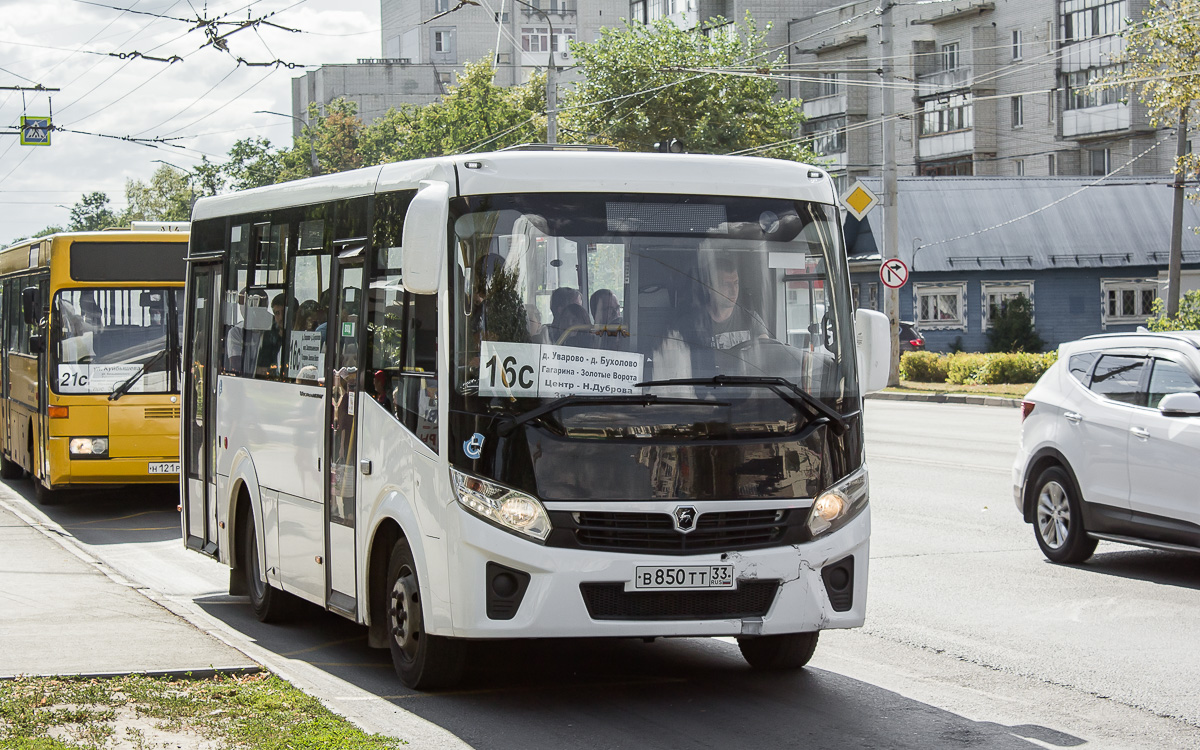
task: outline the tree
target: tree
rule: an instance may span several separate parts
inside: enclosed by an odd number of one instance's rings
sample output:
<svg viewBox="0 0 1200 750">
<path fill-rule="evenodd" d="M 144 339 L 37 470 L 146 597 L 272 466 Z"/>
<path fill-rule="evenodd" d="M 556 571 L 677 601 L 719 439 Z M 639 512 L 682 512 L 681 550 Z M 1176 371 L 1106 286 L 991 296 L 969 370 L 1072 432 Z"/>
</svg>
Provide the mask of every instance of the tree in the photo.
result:
<svg viewBox="0 0 1200 750">
<path fill-rule="evenodd" d="M 316 103 L 309 104 L 309 124 L 293 147 L 293 159 L 299 156 L 310 157 L 310 149 L 314 147 L 317 158 L 317 168 L 320 173 L 334 173 L 358 168 L 364 165 L 362 156 L 359 151 L 360 139 L 363 123 L 357 115 L 357 103 L 339 98 L 328 104 L 322 115 Z M 309 175 L 313 173 L 310 161 L 306 161 Z"/>
<path fill-rule="evenodd" d="M 465 65 L 463 72 L 441 100 L 423 106 L 392 110 L 364 130 L 360 141 L 365 165 L 481 150 L 493 150 L 520 143 L 545 139 L 544 75 L 535 75 L 525 84 L 508 88 L 498 86 L 493 82 L 494 70 L 490 62 L 485 60 Z"/>
<path fill-rule="evenodd" d="M 132 221 L 189 221 L 191 216 L 191 208 L 196 196 L 191 184 L 191 176 L 182 170 L 164 164 L 152 175 L 149 185 L 136 180 L 127 179 L 125 190 L 128 207 L 122 218 L 122 225 Z"/>
<path fill-rule="evenodd" d="M 1139 100 L 1147 107 L 1151 125 L 1156 128 L 1178 127 L 1171 242 L 1166 312 L 1172 317 L 1178 310 L 1180 280 L 1184 185 L 1184 177 L 1200 168 L 1200 154 L 1188 153 L 1187 132 L 1189 115 L 1200 90 L 1200 0 L 1150 0 L 1150 7 L 1144 12 L 1142 21 L 1131 25 L 1121 33 L 1125 43 L 1122 51 L 1112 56 L 1112 61 L 1120 66 L 1117 71 L 1100 79 L 1095 85 L 1102 88 L 1120 87 L 1137 92 Z"/>
<path fill-rule="evenodd" d="M 72 207 L 68 227 L 68 231 L 89 231 L 100 230 L 119 224 L 116 214 L 109 207 L 109 198 L 105 193 L 97 191 L 82 196 L 80 201 Z"/>
<path fill-rule="evenodd" d="M 290 176 L 289 165 L 282 152 L 273 148 L 268 138 L 256 137 L 236 141 L 229 151 L 229 160 L 222 168 L 230 188 L 237 191 L 259 187 L 298 178 L 303 175 Z"/>
<path fill-rule="evenodd" d="M 990 352 L 1040 352 L 1046 344 L 1036 332 L 1033 323 L 1032 304 L 1022 293 L 1000 305 L 992 305 L 990 312 L 991 329 L 988 334 Z"/>
<path fill-rule="evenodd" d="M 580 141 L 612 144 L 629 151 L 650 151 L 656 143 L 678 138 L 688 152 L 721 154 L 779 143 L 762 151 L 762 155 L 792 159 L 813 159 L 812 152 L 794 142 L 803 119 L 799 100 L 778 98 L 779 90 L 775 82 L 763 74 L 785 61 L 783 54 L 768 60 L 764 33 L 758 32 L 750 15 L 731 32 L 708 35 L 679 28 L 665 18 L 648 25 L 628 21 L 621 27 L 605 27 L 596 42 L 572 45 L 583 79 L 567 91 L 560 115 L 562 130 Z M 714 26 L 725 23 L 714 18 Z"/>
<path fill-rule="evenodd" d="M 1177 313 L 1173 315 L 1166 315 L 1164 302 L 1161 298 L 1155 299 L 1152 306 L 1153 317 L 1147 320 L 1147 327 L 1152 331 L 1200 330 L 1200 291 L 1193 290 L 1185 293 L 1180 302 Z"/>
</svg>

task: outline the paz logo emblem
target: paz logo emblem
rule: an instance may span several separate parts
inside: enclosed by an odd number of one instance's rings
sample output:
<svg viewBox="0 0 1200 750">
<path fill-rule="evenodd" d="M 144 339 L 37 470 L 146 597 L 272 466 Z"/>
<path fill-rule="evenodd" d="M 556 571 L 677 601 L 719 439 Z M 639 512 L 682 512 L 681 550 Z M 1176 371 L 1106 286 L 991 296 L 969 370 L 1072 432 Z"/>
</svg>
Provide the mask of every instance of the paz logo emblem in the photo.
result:
<svg viewBox="0 0 1200 750">
<path fill-rule="evenodd" d="M 471 438 L 463 443 L 463 449 L 468 458 L 474 460 L 480 457 L 485 437 L 480 433 L 474 433 Z"/>
<path fill-rule="evenodd" d="M 695 508 L 690 506 L 679 506 L 674 510 L 673 514 L 675 529 L 682 534 L 689 533 L 695 529 L 697 514 Z"/>
</svg>

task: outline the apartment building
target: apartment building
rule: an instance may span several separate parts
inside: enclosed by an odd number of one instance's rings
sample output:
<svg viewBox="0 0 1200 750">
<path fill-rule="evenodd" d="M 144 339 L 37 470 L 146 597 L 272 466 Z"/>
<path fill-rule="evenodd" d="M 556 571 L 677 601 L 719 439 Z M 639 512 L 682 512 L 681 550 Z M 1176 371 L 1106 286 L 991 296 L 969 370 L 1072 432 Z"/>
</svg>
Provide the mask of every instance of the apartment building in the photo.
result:
<svg viewBox="0 0 1200 750">
<path fill-rule="evenodd" d="M 949 0 L 945 2 L 899 3 L 893 6 L 898 168 L 900 176 L 985 175 L 1017 176 L 1124 175 L 1169 174 L 1174 152 L 1172 143 L 1154 144 L 1170 134 L 1153 130 L 1144 106 L 1121 90 L 1090 91 L 1087 84 L 1109 70 L 1108 56 L 1122 47 L 1118 33 L 1130 17 L 1139 19 L 1149 0 Z M 788 26 L 791 62 L 798 70 L 790 94 L 802 99 L 809 119 L 805 126 L 836 172 L 849 178 L 879 173 L 882 163 L 880 18 L 874 0 L 863 0 L 830 7 L 810 2 Z"/>
<path fill-rule="evenodd" d="M 368 124 L 394 107 L 426 104 L 441 97 L 468 63 L 494 56 L 497 85 L 510 86 L 526 82 L 533 73 L 555 64 L 562 84 L 574 79 L 574 60 L 568 45 L 573 40 L 595 41 L 603 26 L 619 24 L 631 12 L 629 0 L 527 0 L 527 4 L 510 0 L 480 0 L 479 5 L 461 5 L 455 0 L 381 0 L 381 57 L 360 59 L 356 64 L 324 65 L 293 80 L 292 115 L 305 120 L 310 102 L 323 106 L 340 97 L 357 102 L 363 122 Z"/>
</svg>

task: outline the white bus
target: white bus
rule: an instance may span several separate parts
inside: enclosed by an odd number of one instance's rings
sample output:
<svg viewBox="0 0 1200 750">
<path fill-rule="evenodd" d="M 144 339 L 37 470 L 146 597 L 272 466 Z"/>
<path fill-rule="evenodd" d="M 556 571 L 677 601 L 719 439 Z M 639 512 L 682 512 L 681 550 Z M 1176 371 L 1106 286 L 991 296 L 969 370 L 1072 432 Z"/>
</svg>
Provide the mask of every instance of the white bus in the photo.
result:
<svg viewBox="0 0 1200 750">
<path fill-rule="evenodd" d="M 795 668 L 809 661 L 821 629 L 856 627 L 864 622 L 870 523 L 861 411 L 863 391 L 883 387 L 891 344 L 884 315 L 850 309 L 848 273 L 832 180 L 820 169 L 784 161 L 731 157 L 516 149 L 385 165 L 200 200 L 195 206 L 189 256 L 181 490 L 186 544 L 231 566 L 230 593 L 245 593 L 260 620 L 278 620 L 302 599 L 368 626 L 370 645 L 390 649 L 400 680 L 418 689 L 451 685 L 464 671 L 467 640 L 523 638 L 733 636 L 755 668 Z"/>
</svg>

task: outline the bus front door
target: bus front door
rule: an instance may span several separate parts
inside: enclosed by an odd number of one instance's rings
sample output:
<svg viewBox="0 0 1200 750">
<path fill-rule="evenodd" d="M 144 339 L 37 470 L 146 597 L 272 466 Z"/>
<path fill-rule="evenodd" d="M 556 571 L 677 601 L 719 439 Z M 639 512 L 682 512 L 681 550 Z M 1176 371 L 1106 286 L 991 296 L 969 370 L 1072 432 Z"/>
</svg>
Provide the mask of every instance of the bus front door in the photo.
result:
<svg viewBox="0 0 1200 750">
<path fill-rule="evenodd" d="M 358 463 L 357 458 L 357 408 L 363 377 L 359 360 L 360 325 L 363 301 L 363 266 L 360 247 L 339 253 L 336 272 L 337 304 L 330 311 L 327 348 L 331 353 L 326 382 L 328 391 L 329 444 L 326 451 L 329 458 L 326 476 L 326 601 L 328 608 L 351 617 L 356 616 L 356 527 Z"/>
<path fill-rule="evenodd" d="M 221 267 L 218 263 L 194 264 L 189 269 L 184 358 L 184 381 L 183 388 L 185 412 L 181 436 L 183 530 L 188 547 L 213 556 L 218 555 L 217 517 L 215 479 L 215 442 L 211 431 L 216 426 L 212 417 L 216 402 L 217 364 L 214 360 L 216 332 L 213 317 L 216 313 L 217 295 L 221 285 Z"/>
</svg>

